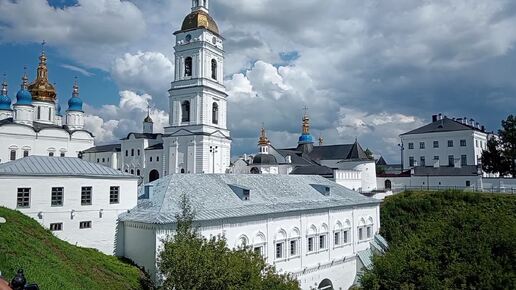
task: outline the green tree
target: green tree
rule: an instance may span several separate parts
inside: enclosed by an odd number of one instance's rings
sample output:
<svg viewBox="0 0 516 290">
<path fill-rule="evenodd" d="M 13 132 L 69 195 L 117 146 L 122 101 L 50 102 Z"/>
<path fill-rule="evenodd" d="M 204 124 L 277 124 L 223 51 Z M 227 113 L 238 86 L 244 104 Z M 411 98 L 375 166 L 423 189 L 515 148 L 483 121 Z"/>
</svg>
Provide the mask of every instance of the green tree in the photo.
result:
<svg viewBox="0 0 516 290">
<path fill-rule="evenodd" d="M 164 242 L 164 247 L 159 255 L 158 264 L 160 271 L 164 276 L 163 289 L 173 289 L 177 290 L 196 289 L 202 290 L 219 289 L 267 289 L 290 290 L 299 289 L 298 282 L 290 276 L 277 274 L 274 267 L 268 265 L 262 257 L 246 248 L 230 250 L 224 238 L 218 237 L 207 239 L 201 236 L 193 225 L 195 213 L 184 195 L 181 199 L 181 212 L 177 217 L 177 229 L 175 234 Z"/>
<path fill-rule="evenodd" d="M 483 170 L 489 173 L 497 173 L 503 176 L 511 175 L 516 177 L 516 119 L 513 115 L 509 115 L 506 120 L 502 120 L 502 127 L 498 132 L 498 138 L 492 137 L 488 140 L 487 147 L 482 153 L 482 158 L 481 156 Z"/>
</svg>

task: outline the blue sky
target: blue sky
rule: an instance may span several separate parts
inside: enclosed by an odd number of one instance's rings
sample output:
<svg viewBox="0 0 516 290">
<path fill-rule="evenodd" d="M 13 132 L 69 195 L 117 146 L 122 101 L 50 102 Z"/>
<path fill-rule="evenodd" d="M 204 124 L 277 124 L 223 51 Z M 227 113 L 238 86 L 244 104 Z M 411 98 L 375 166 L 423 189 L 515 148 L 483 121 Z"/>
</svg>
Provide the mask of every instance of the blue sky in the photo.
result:
<svg viewBox="0 0 516 290">
<path fill-rule="evenodd" d="M 507 0 L 440 0 L 430 1 L 396 0 L 377 1 L 369 0 L 304 0 L 211 0 L 210 14 L 215 18 L 225 38 L 225 80 L 229 96 L 229 125 L 234 139 L 232 156 L 255 152 L 260 125 L 265 122 L 271 142 L 277 147 L 294 147 L 300 131 L 302 108 L 308 105 L 315 137 L 323 136 L 326 144 L 348 143 L 357 138 L 363 146 L 393 162 L 399 162 L 398 135 L 429 122 L 431 115 L 440 112 L 449 116 L 474 118 L 492 130 L 498 130 L 501 119 L 516 111 L 516 33 L 516 2 Z M 96 135 L 98 144 L 114 142 L 131 131 L 139 131 L 149 103 L 157 128 L 161 129 L 168 124 L 168 104 L 167 91 L 173 76 L 173 34 L 189 11 L 190 1 L 178 0 L 76 0 L 0 0 L 0 73 L 6 73 L 12 97 L 18 89 L 25 64 L 30 78 L 34 77 L 42 40 L 48 41 L 46 47 L 51 81 L 57 84 L 59 97 L 64 109 L 71 92 L 74 76 L 78 77 L 82 96 L 86 104 L 86 125 Z"/>
</svg>

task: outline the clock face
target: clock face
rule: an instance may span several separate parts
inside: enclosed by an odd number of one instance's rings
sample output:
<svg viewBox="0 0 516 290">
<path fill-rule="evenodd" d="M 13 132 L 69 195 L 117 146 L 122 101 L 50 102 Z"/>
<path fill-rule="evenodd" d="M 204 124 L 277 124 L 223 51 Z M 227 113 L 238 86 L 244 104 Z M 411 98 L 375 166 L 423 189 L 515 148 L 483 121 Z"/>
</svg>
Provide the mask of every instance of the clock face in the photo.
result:
<svg viewBox="0 0 516 290">
<path fill-rule="evenodd" d="M 189 33 L 187 36 L 186 34 L 185 40 L 188 42 L 190 42 L 192 38 L 192 37 Z"/>
<path fill-rule="evenodd" d="M 214 45 L 218 42 L 217 41 L 216 37 L 214 37 L 212 38 L 212 42 Z"/>
</svg>

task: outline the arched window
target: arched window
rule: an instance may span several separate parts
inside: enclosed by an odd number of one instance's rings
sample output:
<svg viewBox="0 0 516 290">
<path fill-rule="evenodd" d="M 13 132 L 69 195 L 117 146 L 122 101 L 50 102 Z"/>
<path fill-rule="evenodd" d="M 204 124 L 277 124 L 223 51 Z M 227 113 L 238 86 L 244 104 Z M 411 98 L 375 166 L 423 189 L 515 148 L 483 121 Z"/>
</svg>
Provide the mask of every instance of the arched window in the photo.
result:
<svg viewBox="0 0 516 290">
<path fill-rule="evenodd" d="M 192 76 L 192 59 L 191 57 L 187 57 L 185 60 L 185 76 Z"/>
<path fill-rule="evenodd" d="M 181 106 L 182 108 L 182 122 L 190 122 L 190 102 L 188 101 L 184 101 Z"/>
<path fill-rule="evenodd" d="M 133 175 L 134 175 L 134 169 L 131 169 L 130 173 Z"/>
<path fill-rule="evenodd" d="M 10 153 L 10 160 L 12 161 L 16 160 L 16 150 L 11 150 Z"/>
<path fill-rule="evenodd" d="M 28 150 L 24 150 L 23 155 L 23 157 L 28 157 L 29 155 L 29 151 Z"/>
<path fill-rule="evenodd" d="M 134 156 L 134 149 L 131 149 L 131 156 Z"/>
<path fill-rule="evenodd" d="M 212 110 L 212 120 L 213 124 L 218 124 L 219 111 L 219 107 L 217 103 L 213 103 Z"/>
<path fill-rule="evenodd" d="M 181 171 L 181 174 L 183 174 L 185 173 L 185 169 L 181 169 L 180 173 Z"/>
<path fill-rule="evenodd" d="M 137 176 L 140 176 L 141 174 L 141 172 L 138 168 L 137 170 L 136 173 L 137 171 Z"/>
<path fill-rule="evenodd" d="M 211 62 L 211 78 L 215 80 L 217 80 L 217 61 L 214 59 L 212 59 Z"/>
</svg>

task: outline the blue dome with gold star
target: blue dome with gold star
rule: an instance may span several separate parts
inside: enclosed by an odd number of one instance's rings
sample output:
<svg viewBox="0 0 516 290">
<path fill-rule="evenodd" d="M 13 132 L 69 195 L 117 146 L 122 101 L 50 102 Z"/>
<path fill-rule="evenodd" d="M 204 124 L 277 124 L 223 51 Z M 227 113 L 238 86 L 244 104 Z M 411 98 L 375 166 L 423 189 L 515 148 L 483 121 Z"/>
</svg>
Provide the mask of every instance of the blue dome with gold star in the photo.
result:
<svg viewBox="0 0 516 290">
<path fill-rule="evenodd" d="M 16 96 L 16 105 L 32 105 L 32 95 L 28 89 L 28 78 L 26 74 L 22 77 L 22 83 L 21 87 Z"/>
<path fill-rule="evenodd" d="M 11 99 L 7 94 L 7 83 L 4 81 L 2 85 L 2 88 L 0 96 L 0 110 L 11 110 Z"/>
</svg>

